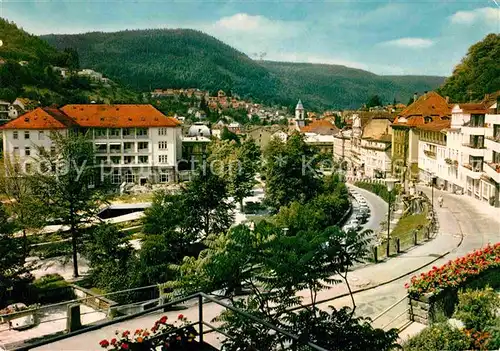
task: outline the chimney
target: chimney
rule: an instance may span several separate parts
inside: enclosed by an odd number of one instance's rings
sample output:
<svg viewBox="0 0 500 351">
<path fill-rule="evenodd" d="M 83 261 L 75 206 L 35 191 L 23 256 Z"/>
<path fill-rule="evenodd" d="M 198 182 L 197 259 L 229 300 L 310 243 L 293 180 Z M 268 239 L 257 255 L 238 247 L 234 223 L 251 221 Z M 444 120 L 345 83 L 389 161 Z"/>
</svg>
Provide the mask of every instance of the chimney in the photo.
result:
<svg viewBox="0 0 500 351">
<path fill-rule="evenodd" d="M 416 91 L 414 94 L 413 100 L 414 102 L 417 101 L 418 97 L 418 95 Z"/>
<path fill-rule="evenodd" d="M 426 99 L 428 91 L 424 91 L 424 96 Z"/>
<path fill-rule="evenodd" d="M 446 100 L 447 105 L 449 102 L 449 96 L 446 96 L 445 98 Z"/>
</svg>

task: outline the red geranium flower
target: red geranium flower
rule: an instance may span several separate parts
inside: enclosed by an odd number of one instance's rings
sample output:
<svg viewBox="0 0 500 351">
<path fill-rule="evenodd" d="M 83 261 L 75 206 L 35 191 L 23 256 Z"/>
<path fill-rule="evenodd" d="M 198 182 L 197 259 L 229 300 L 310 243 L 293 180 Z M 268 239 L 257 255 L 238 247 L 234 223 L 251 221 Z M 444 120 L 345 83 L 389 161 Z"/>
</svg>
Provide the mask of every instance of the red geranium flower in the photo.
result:
<svg viewBox="0 0 500 351">
<path fill-rule="evenodd" d="M 178 317 L 179 321 L 180 320 L 184 319 L 184 315 L 183 314 L 179 314 Z"/>
<path fill-rule="evenodd" d="M 110 345 L 115 345 L 117 343 L 117 339 L 116 338 L 112 338 L 114 339 L 111 339 L 110 343 L 112 344 Z"/>
<path fill-rule="evenodd" d="M 103 341 L 102 339 L 99 343 L 102 348 L 107 348 L 109 346 L 109 342 L 105 339 Z"/>
<path fill-rule="evenodd" d="M 131 332 L 127 330 L 122 333 L 122 337 L 128 337 L 128 336 L 130 333 Z"/>
<path fill-rule="evenodd" d="M 168 316 L 162 316 L 160 320 L 159 321 L 161 324 L 165 324 L 168 318 L 166 317 Z"/>
<path fill-rule="evenodd" d="M 129 349 L 129 345 L 127 343 L 123 343 L 121 346 L 122 349 L 124 350 L 128 350 Z"/>
</svg>

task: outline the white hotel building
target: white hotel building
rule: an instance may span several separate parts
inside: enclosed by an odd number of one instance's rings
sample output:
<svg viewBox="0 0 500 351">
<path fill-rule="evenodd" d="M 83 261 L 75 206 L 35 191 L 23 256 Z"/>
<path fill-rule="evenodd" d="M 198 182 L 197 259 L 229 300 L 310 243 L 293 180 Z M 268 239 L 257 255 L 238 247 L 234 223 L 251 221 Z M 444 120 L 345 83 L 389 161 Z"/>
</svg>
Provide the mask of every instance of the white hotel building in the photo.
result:
<svg viewBox="0 0 500 351">
<path fill-rule="evenodd" d="M 56 131 L 66 134 L 71 130 L 86 134 L 94 141 L 96 161 L 112 174 L 111 181 L 116 184 L 126 182 L 143 184 L 147 183 L 168 182 L 174 180 L 177 162 L 181 157 L 182 150 L 181 129 L 180 124 L 175 118 L 167 117 L 150 105 L 109 105 L 92 104 L 88 105 L 67 105 L 59 109 L 53 108 L 37 108 L 1 126 L 3 134 L 3 148 L 5 157 L 16 157 L 24 171 L 29 172 L 35 168 L 37 148 L 41 147 L 56 153 L 55 148 L 50 138 L 51 133 Z"/>
<path fill-rule="evenodd" d="M 447 126 L 445 121 L 430 123 L 419 128 L 419 158 L 420 180 L 430 181 L 432 175 L 436 176 L 438 185 L 449 191 L 462 193 L 467 196 L 473 197 L 496 207 L 500 207 L 500 115 L 497 103 L 492 102 L 478 103 L 472 103 L 456 104 L 452 106 L 450 122 Z"/>
</svg>

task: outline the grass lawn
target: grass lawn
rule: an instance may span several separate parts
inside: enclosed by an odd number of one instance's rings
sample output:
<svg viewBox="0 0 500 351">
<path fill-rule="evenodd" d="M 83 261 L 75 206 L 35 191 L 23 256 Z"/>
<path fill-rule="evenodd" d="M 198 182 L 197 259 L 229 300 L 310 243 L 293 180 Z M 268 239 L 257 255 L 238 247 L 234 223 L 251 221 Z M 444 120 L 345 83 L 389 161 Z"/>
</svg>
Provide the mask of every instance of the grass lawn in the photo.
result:
<svg viewBox="0 0 500 351">
<path fill-rule="evenodd" d="M 394 229 L 392 230 L 391 235 L 394 238 L 399 238 L 401 243 L 402 248 L 407 246 L 409 242 L 413 242 L 413 234 L 415 230 L 419 230 L 418 238 L 421 239 L 423 235 L 421 228 L 422 228 L 428 223 L 427 214 L 427 210 L 424 213 L 411 215 L 401 218 Z"/>
</svg>

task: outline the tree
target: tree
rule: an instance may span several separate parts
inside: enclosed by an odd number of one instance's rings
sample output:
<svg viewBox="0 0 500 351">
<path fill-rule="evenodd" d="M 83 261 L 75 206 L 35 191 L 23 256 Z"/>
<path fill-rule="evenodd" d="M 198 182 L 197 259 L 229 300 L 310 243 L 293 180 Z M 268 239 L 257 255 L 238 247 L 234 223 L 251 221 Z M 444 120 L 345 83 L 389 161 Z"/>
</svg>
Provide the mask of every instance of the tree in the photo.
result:
<svg viewBox="0 0 500 351">
<path fill-rule="evenodd" d="M 30 177 L 22 171 L 23 165 L 21 165 L 17 159 L 11 157 L 11 155 L 7 155 L 2 162 L 0 173 L 0 194 L 3 194 L 9 201 L 9 205 L 6 209 L 12 217 L 12 223 L 16 229 L 21 230 L 23 235 L 23 247 L 22 254 L 27 257 L 29 249 L 27 232 L 42 227 L 44 220 L 41 209 L 43 208 L 35 195 L 35 192 L 30 183 Z"/>
<path fill-rule="evenodd" d="M 178 271 L 178 279 L 166 285 L 174 289 L 173 296 L 184 295 L 200 290 L 208 293 L 221 288 L 234 306 L 280 328 L 301 336 L 302 341 L 312 341 L 323 347 L 336 350 L 375 349 L 388 350 L 396 343 L 397 331 L 386 332 L 373 328 L 363 320 L 353 317 L 353 310 L 345 309 L 328 313 L 319 310 L 316 305 L 317 293 L 340 281 L 334 275 L 347 272 L 353 263 L 365 256 L 368 240 L 359 240 L 356 232 L 346 233 L 333 226 L 324 231 L 304 230 L 294 235 L 287 235 L 279 226 L 263 221 L 256 225 L 253 231 L 242 224 L 230 229 L 227 234 L 209 237 L 206 242 L 208 247 L 198 258 L 185 258 L 182 264 L 174 268 Z M 216 319 L 222 323 L 222 329 L 232 337 L 223 341 L 223 350 L 239 350 L 254 347 L 269 350 L 281 349 L 292 340 L 282 335 L 271 333 L 269 328 L 248 321 L 240 315 L 226 310 Z M 247 298 L 235 299 L 242 286 L 247 290 Z M 308 302 L 303 299 L 308 291 Z M 298 307 L 300 312 L 292 311 Z"/>
<path fill-rule="evenodd" d="M 184 198 L 184 208 L 187 212 L 187 223 L 198 233 L 198 237 L 203 238 L 212 233 L 223 233 L 230 227 L 234 219 L 233 211 L 234 205 L 228 201 L 228 191 L 226 182 L 208 167 L 204 167 L 199 169 L 193 179 L 187 186 L 183 192 Z"/>
<path fill-rule="evenodd" d="M 0 204 L 0 306 L 6 304 L 10 296 L 19 296 L 26 291 L 26 285 L 33 279 L 29 272 L 29 266 L 25 266 L 25 258 L 21 242 L 12 236 L 15 226 L 9 219 L 7 213 L 3 204 Z"/>
<path fill-rule="evenodd" d="M 383 105 L 381 98 L 377 95 L 374 95 L 370 97 L 366 105 L 367 108 L 381 106 Z"/>
<path fill-rule="evenodd" d="M 97 187 L 91 187 L 90 184 L 96 184 L 98 180 L 98 171 L 94 166 L 94 144 L 85 136 L 70 130 L 68 135 L 57 132 L 52 133 L 50 137 L 55 148 L 56 152 L 52 153 L 38 146 L 38 163 L 45 171 L 35 174 L 31 178 L 32 186 L 37 190 L 36 194 L 39 201 L 44 204 L 48 216 L 59 219 L 68 226 L 72 242 L 73 276 L 79 277 L 77 255 L 81 228 L 95 219 L 104 198 L 104 192 Z"/>
<path fill-rule="evenodd" d="M 241 210 L 243 210 L 243 199 L 252 194 L 253 187 L 255 183 L 255 177 L 259 164 L 260 150 L 253 140 L 247 139 L 241 145 L 232 141 L 224 140 L 219 141 L 215 140 L 209 145 L 209 154 L 208 161 L 211 167 L 216 167 L 217 175 L 227 180 L 229 194 L 234 197 L 240 205 Z"/>
<path fill-rule="evenodd" d="M 314 197 L 320 186 L 320 182 L 317 171 L 318 164 L 319 160 L 318 155 L 314 149 L 305 143 L 302 135 L 295 133 L 284 142 L 277 138 L 273 138 L 264 152 L 264 174 L 266 178 L 266 202 L 277 211 L 282 206 L 289 204 L 294 201 L 304 202 Z"/>
<path fill-rule="evenodd" d="M 240 141 L 238 135 L 230 131 L 229 130 L 225 125 L 222 130 L 220 139 L 222 140 L 226 140 L 233 141 L 237 143 L 241 142 Z"/>
<path fill-rule="evenodd" d="M 500 55 L 500 34 L 496 33 L 490 33 L 483 40 L 471 46 L 466 55 L 462 60 L 455 68 L 452 75 L 446 79 L 443 85 L 437 91 L 443 96 L 448 96 L 453 102 L 466 102 L 474 100 L 482 100 L 485 94 L 490 94 L 500 90 L 500 68 L 498 64 L 498 58 Z"/>
</svg>

